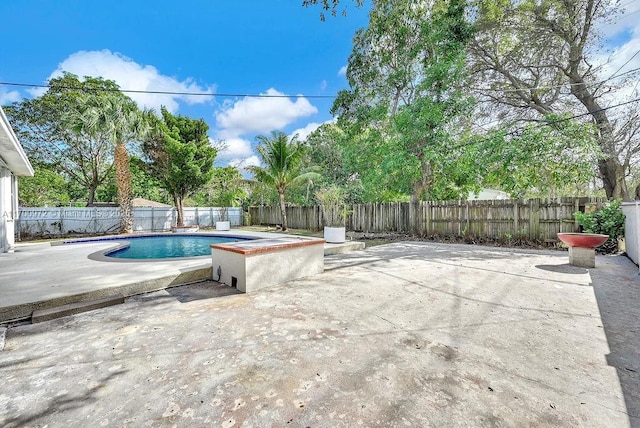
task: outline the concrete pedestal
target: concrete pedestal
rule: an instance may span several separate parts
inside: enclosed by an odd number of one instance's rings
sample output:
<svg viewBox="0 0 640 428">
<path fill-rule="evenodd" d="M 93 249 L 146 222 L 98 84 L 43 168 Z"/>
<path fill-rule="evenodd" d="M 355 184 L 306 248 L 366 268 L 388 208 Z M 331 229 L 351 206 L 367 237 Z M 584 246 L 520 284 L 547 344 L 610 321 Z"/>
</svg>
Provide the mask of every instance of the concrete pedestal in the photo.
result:
<svg viewBox="0 0 640 428">
<path fill-rule="evenodd" d="M 573 266 L 588 268 L 595 268 L 595 249 L 589 248 L 569 247 L 569 264 Z"/>
<path fill-rule="evenodd" d="M 295 279 L 322 273 L 324 269 L 324 240 L 308 238 L 287 237 L 281 238 L 263 239 L 211 245 L 212 255 L 213 279 L 236 288 L 240 291 L 247 293 L 263 288 L 283 283 Z"/>
<path fill-rule="evenodd" d="M 230 229 L 230 221 L 216 221 L 215 224 L 215 229 L 221 231 L 229 231 Z"/>
</svg>

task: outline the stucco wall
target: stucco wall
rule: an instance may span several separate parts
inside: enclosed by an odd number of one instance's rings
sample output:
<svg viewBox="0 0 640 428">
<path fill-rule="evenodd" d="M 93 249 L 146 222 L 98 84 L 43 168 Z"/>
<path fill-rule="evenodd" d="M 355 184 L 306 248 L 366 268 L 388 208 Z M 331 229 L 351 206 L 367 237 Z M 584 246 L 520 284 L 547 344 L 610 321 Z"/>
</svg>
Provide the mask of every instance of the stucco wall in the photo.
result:
<svg viewBox="0 0 640 428">
<path fill-rule="evenodd" d="M 627 256 L 635 263 L 639 265 L 640 259 L 640 201 L 636 201 L 634 202 L 626 202 L 622 203 L 622 209 L 625 215 L 625 244 Z"/>
<path fill-rule="evenodd" d="M 6 167 L 0 166 L 0 213 L 1 217 L 0 222 L 0 253 L 8 251 L 15 241 L 14 234 L 14 218 L 15 214 L 13 211 L 16 207 L 12 203 L 13 191 L 15 184 L 15 179 Z"/>
</svg>

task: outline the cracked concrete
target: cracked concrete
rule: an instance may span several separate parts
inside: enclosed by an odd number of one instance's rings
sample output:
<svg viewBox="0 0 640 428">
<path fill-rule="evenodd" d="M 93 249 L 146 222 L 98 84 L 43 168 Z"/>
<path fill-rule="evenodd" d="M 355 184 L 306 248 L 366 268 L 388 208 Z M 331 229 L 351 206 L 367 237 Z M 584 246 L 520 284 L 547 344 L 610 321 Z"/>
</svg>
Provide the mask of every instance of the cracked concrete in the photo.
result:
<svg viewBox="0 0 640 428">
<path fill-rule="evenodd" d="M 212 282 L 173 288 L 127 299 L 125 304 L 37 324 L 9 327 L 0 360 L 0 426 L 301 426 L 351 427 L 356 426 L 513 426 L 640 427 L 640 331 L 638 324 L 640 285 L 637 267 L 623 256 L 598 256 L 596 270 L 569 267 L 567 253 L 500 249 L 474 246 L 407 242 L 375 247 L 360 252 L 325 258 L 325 273 L 247 295 Z"/>
</svg>

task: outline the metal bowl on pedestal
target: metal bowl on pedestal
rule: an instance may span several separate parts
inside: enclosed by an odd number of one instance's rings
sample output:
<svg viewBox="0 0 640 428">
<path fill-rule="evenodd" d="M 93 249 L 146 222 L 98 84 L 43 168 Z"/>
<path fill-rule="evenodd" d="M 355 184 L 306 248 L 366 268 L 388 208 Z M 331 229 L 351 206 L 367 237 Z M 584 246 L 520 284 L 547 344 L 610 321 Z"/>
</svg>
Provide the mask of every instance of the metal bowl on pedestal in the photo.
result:
<svg viewBox="0 0 640 428">
<path fill-rule="evenodd" d="M 586 233 L 557 233 L 558 238 L 569 247 L 569 265 L 590 268 L 595 268 L 595 249 L 605 243 L 610 235 Z"/>
</svg>

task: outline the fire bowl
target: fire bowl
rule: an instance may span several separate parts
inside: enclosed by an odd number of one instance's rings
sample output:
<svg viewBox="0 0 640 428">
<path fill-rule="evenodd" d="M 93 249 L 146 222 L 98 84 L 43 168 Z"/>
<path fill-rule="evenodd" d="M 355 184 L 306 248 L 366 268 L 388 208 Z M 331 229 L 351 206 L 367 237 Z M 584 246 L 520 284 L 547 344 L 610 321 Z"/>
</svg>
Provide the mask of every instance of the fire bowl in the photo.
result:
<svg viewBox="0 0 640 428">
<path fill-rule="evenodd" d="M 570 247 L 583 248 L 589 248 L 594 249 L 599 246 L 605 243 L 609 236 L 603 234 L 581 233 L 557 233 L 558 238 L 564 243 Z"/>
</svg>

